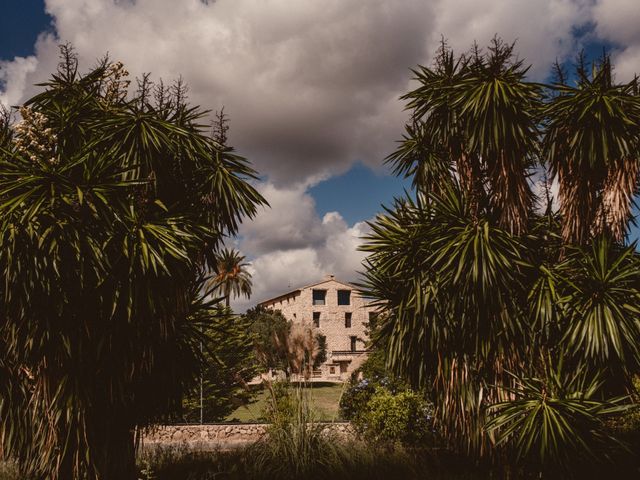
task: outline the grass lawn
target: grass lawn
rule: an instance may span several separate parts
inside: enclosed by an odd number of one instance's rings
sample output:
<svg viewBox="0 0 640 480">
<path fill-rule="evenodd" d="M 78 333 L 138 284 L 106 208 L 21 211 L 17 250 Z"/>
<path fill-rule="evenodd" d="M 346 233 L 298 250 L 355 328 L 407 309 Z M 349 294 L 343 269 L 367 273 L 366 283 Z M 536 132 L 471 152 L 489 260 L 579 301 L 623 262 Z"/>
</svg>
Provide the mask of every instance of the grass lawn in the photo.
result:
<svg viewBox="0 0 640 480">
<path fill-rule="evenodd" d="M 342 393 L 347 384 L 319 383 L 311 384 L 307 387 L 312 407 L 317 419 L 324 421 L 340 420 L 339 411 L 339 401 Z M 268 397 L 269 393 L 266 389 L 260 389 L 253 402 L 245 406 L 241 406 L 230 414 L 224 421 L 255 422 L 261 421 Z"/>
</svg>

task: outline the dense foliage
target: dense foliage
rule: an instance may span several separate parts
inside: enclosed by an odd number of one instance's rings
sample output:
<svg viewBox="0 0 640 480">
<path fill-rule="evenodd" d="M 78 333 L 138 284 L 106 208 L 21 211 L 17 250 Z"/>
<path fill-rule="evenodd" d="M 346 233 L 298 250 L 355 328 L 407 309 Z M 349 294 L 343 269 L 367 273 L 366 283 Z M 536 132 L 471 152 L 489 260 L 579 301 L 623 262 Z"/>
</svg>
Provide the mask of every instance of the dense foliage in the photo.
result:
<svg viewBox="0 0 640 480">
<path fill-rule="evenodd" d="M 414 391 L 407 383 L 386 368 L 386 349 L 380 344 L 370 349 L 368 357 L 352 375 L 340 399 L 340 409 L 343 419 L 350 421 L 358 436 L 366 441 L 384 445 L 417 446 L 435 446 L 436 437 L 433 425 L 433 405 L 425 398 L 424 391 Z M 379 334 L 376 325 L 368 324 L 368 334 L 374 338 Z"/>
<path fill-rule="evenodd" d="M 73 51 L 63 46 L 61 65 L 39 94 L 27 101 L 20 111 L 21 120 L 15 124 L 2 123 L 0 142 L 0 267 L 2 282 L 0 297 L 0 434 L 2 451 L 19 462 L 23 476 L 54 479 L 134 479 L 134 429 L 166 417 L 179 408 L 183 393 L 196 382 L 201 364 L 199 320 L 212 301 L 204 299 L 205 272 L 211 269 L 223 235 L 234 235 L 242 218 L 253 215 L 264 200 L 248 182 L 256 176 L 247 162 L 211 137 L 203 123 L 207 113 L 186 103 L 186 88 L 179 82 L 169 87 L 160 82 L 153 86 L 147 75 L 138 81 L 138 89 L 131 92 L 123 65 L 105 59 L 85 75 L 80 73 Z"/>
<path fill-rule="evenodd" d="M 369 441 L 384 444 L 420 445 L 424 447 L 434 445 L 435 435 L 432 418 L 433 408 L 430 402 L 426 400 L 423 394 L 412 390 L 400 384 L 391 384 L 386 379 L 374 380 L 363 379 L 349 386 L 340 401 L 341 410 L 345 419 L 349 420 L 359 436 Z"/>
<path fill-rule="evenodd" d="M 310 325 L 302 324 L 295 324 L 285 318 L 281 311 L 268 309 L 259 305 L 247 311 L 245 316 L 250 325 L 250 331 L 254 343 L 256 358 L 263 372 L 283 372 L 288 379 L 293 373 L 308 379 L 314 369 L 326 360 L 326 337 Z"/>
<path fill-rule="evenodd" d="M 245 316 L 232 315 L 227 309 L 219 309 L 217 305 L 210 311 L 203 311 L 200 320 L 203 337 L 202 347 L 205 363 L 200 374 L 200 384 L 183 400 L 183 409 L 178 419 L 187 423 L 222 421 L 239 406 L 247 403 L 251 400 L 252 392 L 247 384 L 260 371 L 256 359 L 253 342 L 249 331 L 251 324 Z"/>
<path fill-rule="evenodd" d="M 286 370 L 287 366 L 286 340 L 291 328 L 291 322 L 285 318 L 281 312 L 267 309 L 258 305 L 246 312 L 245 317 L 250 326 L 250 332 L 252 336 L 256 353 L 258 363 L 262 366 L 263 372 L 271 370 Z"/>
<path fill-rule="evenodd" d="M 563 455 L 584 459 L 597 447 L 601 459 L 619 446 L 608 434 L 603 419 L 621 410 L 640 361 L 640 257 L 633 246 L 624 246 L 637 184 L 640 138 L 640 101 L 637 80 L 624 84 L 615 83 L 607 55 L 589 67 L 579 58 L 572 85 L 560 68 L 557 83 L 548 86 L 527 81 L 524 63 L 514 58 L 513 47 L 495 39 L 485 53 L 476 48 L 458 58 L 444 43 L 432 67 L 419 67 L 415 72 L 418 87 L 404 96 L 413 115 L 404 139 L 389 160 L 397 173 L 412 178 L 416 194 L 399 200 L 374 222 L 363 249 L 368 253 L 363 290 L 387 312 L 378 337 L 386 349 L 391 370 L 417 387 L 431 391 L 437 428 L 452 448 L 477 456 L 508 457 L 543 470 L 556 468 Z M 550 179 L 557 180 L 559 211 L 555 210 Z"/>
</svg>

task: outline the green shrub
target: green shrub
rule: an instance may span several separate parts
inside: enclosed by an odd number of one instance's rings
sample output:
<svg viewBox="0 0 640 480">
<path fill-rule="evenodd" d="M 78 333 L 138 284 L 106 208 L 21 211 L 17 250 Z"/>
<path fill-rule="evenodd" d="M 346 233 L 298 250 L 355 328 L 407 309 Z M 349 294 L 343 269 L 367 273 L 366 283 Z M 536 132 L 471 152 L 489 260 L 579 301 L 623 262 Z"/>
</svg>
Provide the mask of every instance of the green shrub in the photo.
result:
<svg viewBox="0 0 640 480">
<path fill-rule="evenodd" d="M 409 389 L 394 393 L 385 387 L 377 387 L 366 406 L 365 410 L 355 418 L 357 431 L 363 432 L 366 438 L 379 442 L 401 443 L 407 445 L 412 445 L 433 440 L 432 416 L 433 410 L 432 405 L 419 394 Z"/>
<path fill-rule="evenodd" d="M 251 459 L 247 472 L 248 478 L 306 479 L 323 478 L 413 478 L 421 469 L 414 469 L 414 461 L 408 460 L 407 453 L 400 450 L 381 457 L 379 448 L 368 443 L 349 441 L 325 429 L 326 425 L 317 423 L 309 401 L 309 389 L 300 384 L 296 386 L 283 382 L 270 385 L 271 402 L 265 412 L 265 418 L 271 423 L 266 439 L 249 447 L 248 452 Z M 418 440 L 416 433 L 426 431 L 421 420 L 427 417 L 424 410 L 426 404 L 417 393 L 405 390 L 397 395 L 382 389 L 375 392 L 371 400 L 373 407 L 370 411 L 374 419 L 376 439 L 407 442 Z M 383 418 L 390 414 L 390 423 L 386 424 Z M 390 396 L 391 402 L 382 397 L 383 392 Z"/>
<path fill-rule="evenodd" d="M 348 420 L 357 425 L 361 422 L 360 416 L 365 414 L 369 401 L 374 394 L 379 383 L 366 378 L 362 380 L 352 379 L 350 385 L 344 392 L 340 400 L 340 408 L 342 416 L 345 420 Z"/>
<path fill-rule="evenodd" d="M 393 393 L 406 390 L 410 387 L 406 383 L 391 374 L 385 367 L 386 357 L 383 348 L 374 348 L 360 368 L 353 372 L 348 387 L 344 392 L 340 401 L 340 408 L 342 416 L 345 420 L 353 421 L 360 424 L 360 416 L 366 414 L 368 403 L 376 391 L 377 387 L 382 387 Z"/>
</svg>

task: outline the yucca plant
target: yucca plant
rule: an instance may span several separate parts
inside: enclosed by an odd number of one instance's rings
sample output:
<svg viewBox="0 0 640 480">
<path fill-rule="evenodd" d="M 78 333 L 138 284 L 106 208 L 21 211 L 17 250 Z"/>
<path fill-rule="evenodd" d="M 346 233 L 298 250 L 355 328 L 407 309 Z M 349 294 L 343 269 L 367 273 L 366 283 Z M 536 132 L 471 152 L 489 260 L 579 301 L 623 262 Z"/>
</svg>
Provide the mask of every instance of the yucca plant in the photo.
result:
<svg viewBox="0 0 640 480">
<path fill-rule="evenodd" d="M 517 321 L 526 292 L 527 268 L 526 250 L 522 241 L 496 226 L 492 226 L 485 212 L 473 214 L 460 187 L 453 184 L 443 194 L 430 194 L 425 202 L 405 200 L 386 217 L 379 217 L 363 248 L 370 253 L 365 274 L 364 293 L 379 300 L 380 306 L 392 313 L 385 320 L 380 335 L 388 338 L 388 356 L 391 368 L 417 386 L 432 390 L 439 427 L 451 443 L 469 452 L 485 450 L 486 446 L 482 434 L 480 413 L 487 401 L 500 399 L 500 391 L 491 389 L 490 385 L 510 379 L 505 372 L 524 360 L 526 352 L 521 346 L 526 333 L 526 327 Z"/>
<path fill-rule="evenodd" d="M 454 170 L 462 188 L 469 194 L 473 211 L 482 207 L 482 202 L 492 202 L 500 225 L 512 233 L 524 233 L 534 197 L 527 179 L 530 170 L 537 158 L 537 139 L 539 115 L 542 104 L 542 86 L 525 80 L 527 69 L 513 54 L 513 45 L 506 44 L 496 37 L 484 55 L 476 46 L 470 54 L 456 57 L 443 41 L 433 67 L 420 67 L 414 71 L 419 86 L 401 98 L 408 100 L 407 107 L 414 112 L 402 147 L 388 158 L 396 172 L 414 176 L 417 188 L 432 190 L 451 177 Z"/>
<path fill-rule="evenodd" d="M 608 433 L 605 424 L 606 418 L 629 409 L 624 403 L 627 399 L 623 397 L 611 400 L 602 400 L 599 395 L 603 384 L 601 375 L 589 374 L 585 368 L 567 372 L 561 359 L 549 365 L 543 376 L 515 378 L 516 386 L 511 391 L 515 398 L 510 402 L 497 403 L 489 407 L 490 419 L 485 428 L 495 436 L 495 446 L 509 445 L 518 463 L 530 463 L 536 468 L 557 473 L 573 469 L 578 461 L 607 460 L 612 452 L 624 447 Z"/>
<path fill-rule="evenodd" d="M 606 367 L 611 371 L 621 371 L 636 372 L 640 363 L 640 346 L 638 342 L 640 338 L 640 265 L 635 243 L 627 247 L 614 244 L 604 236 L 593 241 L 589 249 L 580 248 L 573 251 L 568 260 L 568 276 L 562 279 L 561 286 L 564 296 L 561 303 L 566 312 L 563 318 L 565 335 L 563 340 L 572 355 L 579 363 Z M 631 382 L 630 376 L 626 381 Z"/>
<path fill-rule="evenodd" d="M 622 244 L 630 217 L 630 203 L 637 185 L 636 157 L 640 135 L 636 113 L 638 95 L 635 82 L 615 85 L 607 56 L 596 64 L 590 76 L 579 63 L 577 87 L 528 83 L 524 63 L 514 57 L 513 47 L 495 38 L 485 54 L 475 45 L 470 53 L 456 57 L 444 42 L 432 67 L 420 67 L 414 71 L 419 87 L 404 96 L 413 115 L 398 150 L 387 159 L 396 173 L 412 178 L 415 191 L 376 217 L 361 249 L 368 253 L 361 290 L 386 311 L 378 342 L 385 347 L 390 368 L 415 386 L 431 392 L 437 426 L 448 446 L 476 457 L 490 457 L 510 451 L 517 458 L 524 455 L 518 440 L 536 429 L 510 416 L 508 435 L 501 437 L 499 449 L 485 427 L 488 407 L 499 405 L 502 412 L 533 409 L 535 392 L 550 382 L 548 357 L 565 364 L 565 371 L 580 371 L 587 389 L 572 384 L 565 392 L 589 391 L 588 401 L 606 405 L 608 398 L 626 394 L 638 369 L 637 346 L 640 342 L 640 256 L 632 246 Z M 557 409 L 549 411 L 562 427 L 595 414 L 588 402 L 575 406 L 570 393 L 557 394 Z M 536 209 L 529 176 L 533 172 L 545 179 L 546 208 Z M 541 463 L 572 445 L 566 443 L 548 450 L 535 448 Z M 560 212 L 554 212 L 550 184 L 555 175 L 560 185 Z M 607 437 L 602 422 L 590 423 L 593 436 Z M 566 194 L 575 185 L 576 197 Z"/>
<path fill-rule="evenodd" d="M 579 57 L 575 74 L 577 81 L 575 85 L 568 84 L 567 76 L 560 72 L 556 83 L 549 88 L 554 94 L 545 107 L 545 132 L 542 144 L 550 171 L 558 179 L 560 211 L 564 220 L 562 230 L 564 241 L 585 244 L 592 236 L 604 233 L 621 243 L 624 239 L 631 217 L 631 209 L 637 188 L 640 160 L 638 153 L 640 146 L 640 100 L 637 77 L 628 83 L 615 83 L 613 68 L 609 56 L 605 54 L 589 68 L 583 57 Z"/>
<path fill-rule="evenodd" d="M 10 127 L 9 141 L 0 146 L 0 270 L 2 274 L 0 335 L 1 367 L 0 437 L 2 452 L 18 461 L 23 475 L 54 479 L 135 479 L 134 436 L 137 428 L 171 415 L 180 405 L 182 395 L 198 377 L 200 362 L 198 310 L 202 308 L 200 283 L 204 272 L 211 267 L 223 235 L 234 235 L 243 216 L 252 216 L 264 201 L 249 182 L 256 175 L 247 162 L 211 138 L 203 124 L 206 112 L 186 104 L 185 87 L 179 82 L 168 89 L 161 83 L 153 87 L 147 75 L 140 80 L 137 91 L 130 92 L 124 65 L 104 59 L 91 72 L 80 74 L 74 52 L 65 45 L 59 69 L 43 87 L 44 91 L 27 101 L 20 111 L 22 120 Z"/>
</svg>

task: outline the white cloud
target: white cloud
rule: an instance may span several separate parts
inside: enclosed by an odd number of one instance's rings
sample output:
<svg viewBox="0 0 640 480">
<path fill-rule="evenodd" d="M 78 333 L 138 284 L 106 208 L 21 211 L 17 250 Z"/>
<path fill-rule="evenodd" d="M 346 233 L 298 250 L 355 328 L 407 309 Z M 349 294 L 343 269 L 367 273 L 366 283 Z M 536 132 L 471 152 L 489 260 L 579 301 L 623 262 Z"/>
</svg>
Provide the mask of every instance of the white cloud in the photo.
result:
<svg viewBox="0 0 640 480">
<path fill-rule="evenodd" d="M 254 255 L 259 255 L 278 249 L 290 250 L 308 247 L 315 247 L 323 241 L 326 233 L 321 220 L 317 215 L 313 198 L 305 193 L 305 185 L 300 185 L 287 188 L 278 188 L 269 182 L 258 186 L 260 192 L 270 204 L 270 208 L 262 208 L 255 219 L 241 225 L 240 234 L 243 238 L 243 249 Z"/>
<path fill-rule="evenodd" d="M 539 213 L 545 212 L 548 206 L 547 201 L 547 195 L 551 197 L 552 211 L 558 211 L 559 207 L 559 202 L 558 198 L 559 192 L 559 183 L 557 177 L 552 179 L 550 185 L 548 182 L 548 178 L 545 178 L 538 172 L 530 179 L 532 190 L 537 200 L 535 207 Z"/>
<path fill-rule="evenodd" d="M 357 159 L 378 164 L 401 130 L 403 120 L 402 105 L 395 100 L 407 83 L 408 67 L 425 56 L 425 37 L 430 25 L 430 4 L 421 0 L 404 0 L 395 4 L 382 0 L 359 2 L 300 0 L 221 0 L 207 4 L 197 0 L 148 0 L 126 1 L 86 0 L 46 0 L 47 10 L 52 15 L 59 39 L 47 38 L 37 59 L 53 54 L 57 42 L 71 41 L 79 53 L 84 65 L 90 65 L 107 51 L 112 57 L 123 61 L 133 74 L 151 70 L 155 78 L 171 79 L 182 75 L 190 87 L 190 97 L 195 102 L 214 109 L 224 105 L 232 120 L 231 141 L 273 180 L 281 185 L 291 181 L 344 171 Z M 40 66 L 27 81 L 40 81 L 50 73 L 51 65 Z"/>
<path fill-rule="evenodd" d="M 270 184 L 260 185 L 261 192 L 274 208 L 262 211 L 257 218 L 242 225 L 239 249 L 251 258 L 251 272 L 253 276 L 253 293 L 250 300 L 238 299 L 232 305 L 236 311 L 241 312 L 261 301 L 295 288 L 321 280 L 325 274 L 332 274 L 345 281 L 354 281 L 365 255 L 357 250 L 362 238 L 370 229 L 364 221 L 349 226 L 338 212 L 328 212 L 321 218 L 317 215 L 313 200 L 303 188 L 280 190 Z"/>
<path fill-rule="evenodd" d="M 620 80 L 631 80 L 636 73 L 640 73 L 640 28 L 640 6 L 636 0 L 598 0 L 593 10 L 593 21 L 596 25 L 596 34 L 600 37 L 616 43 L 619 47 L 615 52 L 614 57 L 616 72 Z"/>
<path fill-rule="evenodd" d="M 0 103 L 7 105 L 14 105 L 24 96 L 26 84 L 26 78 L 37 69 L 37 60 L 33 55 L 28 57 L 17 57 L 12 61 L 0 61 Z"/>
<path fill-rule="evenodd" d="M 319 180 L 345 171 L 358 160 L 377 169 L 400 135 L 405 116 L 399 96 L 409 88 L 410 67 L 429 63 L 442 34 L 458 52 L 466 51 L 475 39 L 483 46 L 497 33 L 508 41 L 518 39 L 517 50 L 533 66 L 532 77 L 539 80 L 545 76 L 552 61 L 577 51 L 572 31 L 595 17 L 599 34 L 638 46 L 638 9 L 633 9 L 635 0 L 601 0 L 593 9 L 594 0 L 223 0 L 206 2 L 191 0 L 45 0 L 57 34 L 39 37 L 34 57 L 0 63 L 1 100 L 14 105 L 36 92 L 32 84 L 46 79 L 57 65 L 57 43 L 72 42 L 85 69 L 107 52 L 115 59 L 122 60 L 133 75 L 149 72 L 168 81 L 181 75 L 190 87 L 190 100 L 206 108 L 219 109 L 222 105 L 231 118 L 231 142 L 268 180 L 260 187 L 273 207 L 242 227 L 240 247 L 253 261 L 255 302 L 285 289 L 314 281 L 328 272 L 348 280 L 354 278 L 363 255 L 355 250 L 366 228 L 364 224 L 347 225 L 337 211 L 320 218 L 306 188 Z M 637 62 L 637 48 L 621 51 L 622 70 Z"/>
<path fill-rule="evenodd" d="M 576 40 L 573 35 L 573 28 L 584 25 L 589 19 L 589 8 L 592 0 L 494 0 L 488 1 L 466 0 L 451 1 L 447 0 L 438 0 L 435 6 L 435 26 L 430 39 L 431 44 L 437 43 L 442 33 L 456 50 L 466 51 L 473 42 L 477 41 L 482 48 L 494 35 L 498 35 L 506 41 L 517 41 L 516 51 L 528 64 L 532 64 L 531 76 L 539 81 L 546 76 L 552 63 L 558 58 L 564 58 L 575 53 Z"/>
<path fill-rule="evenodd" d="M 124 62 L 133 75 L 150 70 L 156 78 L 173 79 L 181 74 L 190 86 L 191 100 L 211 109 L 225 106 L 232 119 L 231 141 L 279 186 L 343 172 L 358 160 L 377 167 L 399 136 L 404 118 L 402 103 L 396 99 L 408 88 L 409 67 L 429 62 L 442 34 L 460 51 L 466 51 L 474 39 L 484 45 L 496 32 L 508 40 L 518 38 L 518 51 L 534 64 L 534 76 L 543 77 L 552 61 L 572 51 L 572 28 L 588 19 L 585 7 L 591 0 L 398 0 L 391 2 L 387 0 L 220 0 L 208 3 L 197 0 L 45 0 L 58 36 L 46 35 L 38 40 L 36 59 L 26 71 L 17 59 L 0 67 L 8 78 L 6 95 L 14 104 L 34 91 L 26 86 L 46 78 L 56 66 L 57 43 L 69 41 L 77 48 L 84 66 L 90 66 L 106 52 Z M 22 68 L 23 74 L 6 74 Z"/>
</svg>

